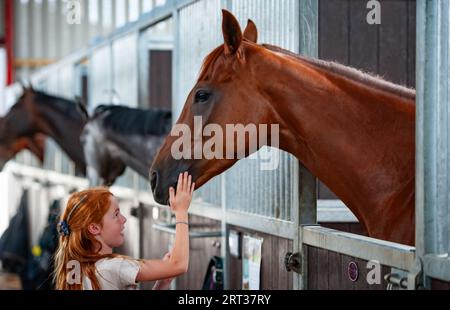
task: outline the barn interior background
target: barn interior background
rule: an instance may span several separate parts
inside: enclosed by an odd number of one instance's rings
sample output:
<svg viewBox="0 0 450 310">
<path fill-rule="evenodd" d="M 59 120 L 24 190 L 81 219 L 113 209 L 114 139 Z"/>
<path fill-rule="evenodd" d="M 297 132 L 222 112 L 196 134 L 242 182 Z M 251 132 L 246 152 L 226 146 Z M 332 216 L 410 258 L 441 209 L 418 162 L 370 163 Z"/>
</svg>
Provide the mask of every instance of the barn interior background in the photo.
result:
<svg viewBox="0 0 450 310">
<path fill-rule="evenodd" d="M 243 262 L 242 251 L 244 235 L 262 239 L 260 281 L 260 289 L 358 289 L 413 288 L 450 288 L 449 229 L 449 117 L 448 109 L 449 75 L 449 6 L 447 1 L 380 0 L 381 24 L 369 24 L 366 19 L 369 1 L 361 0 L 87 0 L 70 1 L 42 0 L 0 0 L 0 113 L 4 115 L 23 93 L 19 80 L 31 84 L 34 89 L 70 99 L 81 96 L 90 111 L 102 103 L 120 104 L 136 108 L 162 107 L 171 109 L 176 121 L 189 91 L 194 84 L 203 59 L 212 49 L 223 42 L 221 28 L 221 8 L 228 8 L 244 26 L 249 17 L 257 24 L 261 42 L 277 45 L 297 53 L 334 61 L 378 74 L 393 82 L 417 88 L 416 248 L 367 238 L 356 218 L 330 190 L 306 171 L 293 156 L 280 151 L 280 166 L 274 171 L 261 171 L 259 160 L 243 160 L 196 192 L 195 199 L 190 211 L 191 231 L 191 259 L 188 273 L 174 281 L 175 289 L 201 289 L 209 260 L 215 255 L 223 258 L 223 288 L 241 290 L 243 281 Z M 27 260 L 43 255 L 38 245 L 55 200 L 63 206 L 69 192 L 88 187 L 88 181 L 77 173 L 74 164 L 55 141 L 47 137 L 43 164 L 25 149 L 6 165 L 0 175 L 0 234 L 4 232 L 27 196 Z M 121 252 L 134 257 L 159 258 L 167 251 L 173 239 L 173 222 L 168 209 L 155 203 L 149 190 L 148 180 L 128 168 L 112 188 L 128 218 L 125 244 Z M 372 283 L 366 279 L 374 267 L 367 267 L 370 261 L 379 261 L 381 281 Z"/>
</svg>

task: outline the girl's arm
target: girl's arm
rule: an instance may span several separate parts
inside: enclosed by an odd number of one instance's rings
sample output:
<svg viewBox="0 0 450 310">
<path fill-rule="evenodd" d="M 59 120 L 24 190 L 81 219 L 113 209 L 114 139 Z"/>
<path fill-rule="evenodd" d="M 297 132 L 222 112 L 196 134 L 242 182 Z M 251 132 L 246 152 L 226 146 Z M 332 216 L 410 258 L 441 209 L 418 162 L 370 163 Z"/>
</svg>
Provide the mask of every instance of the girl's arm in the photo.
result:
<svg viewBox="0 0 450 310">
<path fill-rule="evenodd" d="M 171 186 L 169 190 L 170 201 L 169 201 L 171 209 L 175 216 L 177 222 L 176 227 L 175 243 L 171 254 L 169 260 L 144 260 L 140 261 L 140 269 L 136 277 L 136 282 L 151 281 L 175 277 L 187 272 L 189 261 L 189 234 L 187 222 L 188 222 L 188 210 L 192 197 L 193 192 L 196 184 L 192 182 L 192 177 L 186 172 L 179 175 L 176 194 Z"/>
<path fill-rule="evenodd" d="M 166 278 L 168 279 L 158 280 L 157 280 L 152 289 L 153 290 L 166 290 L 170 288 L 171 283 L 174 278 Z M 171 254 L 171 252 L 169 252 L 164 255 L 163 260 L 167 260 L 170 258 Z"/>
</svg>

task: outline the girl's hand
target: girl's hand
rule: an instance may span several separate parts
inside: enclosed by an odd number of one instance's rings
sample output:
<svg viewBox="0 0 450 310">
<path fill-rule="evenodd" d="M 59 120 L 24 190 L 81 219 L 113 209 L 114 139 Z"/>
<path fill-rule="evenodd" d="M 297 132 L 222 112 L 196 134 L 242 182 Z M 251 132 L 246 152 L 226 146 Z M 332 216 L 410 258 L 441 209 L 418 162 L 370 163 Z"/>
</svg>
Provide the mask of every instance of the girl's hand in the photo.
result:
<svg viewBox="0 0 450 310">
<path fill-rule="evenodd" d="M 195 187 L 195 183 L 192 183 L 192 176 L 187 174 L 189 172 L 180 173 L 178 180 L 177 186 L 176 193 L 173 187 L 169 187 L 169 202 L 172 212 L 176 214 L 180 212 L 186 213 L 190 205 L 192 198 L 193 192 Z"/>
</svg>

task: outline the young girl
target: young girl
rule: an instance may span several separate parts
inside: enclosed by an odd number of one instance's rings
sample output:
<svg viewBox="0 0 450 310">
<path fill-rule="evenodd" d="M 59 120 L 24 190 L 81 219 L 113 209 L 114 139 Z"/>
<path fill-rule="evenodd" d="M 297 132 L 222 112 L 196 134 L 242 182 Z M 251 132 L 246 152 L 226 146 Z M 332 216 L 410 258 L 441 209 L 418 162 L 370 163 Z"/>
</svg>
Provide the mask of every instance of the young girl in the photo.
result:
<svg viewBox="0 0 450 310">
<path fill-rule="evenodd" d="M 138 282 L 159 280 L 152 289 L 165 289 L 169 286 L 171 279 L 186 272 L 188 268 L 189 258 L 188 211 L 195 185 L 192 181 L 191 176 L 186 172 L 179 175 L 176 193 L 172 186 L 169 190 L 170 197 L 169 201 L 171 209 L 176 218 L 176 233 L 174 246 L 170 255 L 168 254 L 161 260 L 136 260 L 113 253 L 113 248 L 120 246 L 124 243 L 123 231 L 126 219 L 120 212 L 117 200 L 106 188 L 95 188 L 71 194 L 59 226 L 60 239 L 58 249 L 55 256 L 55 284 L 57 289 L 79 290 L 84 289 L 135 289 Z M 77 270 L 80 274 L 77 278 Z"/>
</svg>

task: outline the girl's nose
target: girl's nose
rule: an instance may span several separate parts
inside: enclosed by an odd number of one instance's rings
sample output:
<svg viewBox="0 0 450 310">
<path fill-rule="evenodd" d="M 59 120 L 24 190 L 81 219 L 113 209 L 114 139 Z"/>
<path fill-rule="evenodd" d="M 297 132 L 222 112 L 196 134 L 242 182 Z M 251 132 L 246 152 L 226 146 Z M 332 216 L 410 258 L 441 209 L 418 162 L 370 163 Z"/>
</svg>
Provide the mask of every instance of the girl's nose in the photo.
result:
<svg viewBox="0 0 450 310">
<path fill-rule="evenodd" d="M 121 215 L 122 219 L 122 222 L 125 223 L 126 223 L 127 220 L 125 216 Z"/>
</svg>

